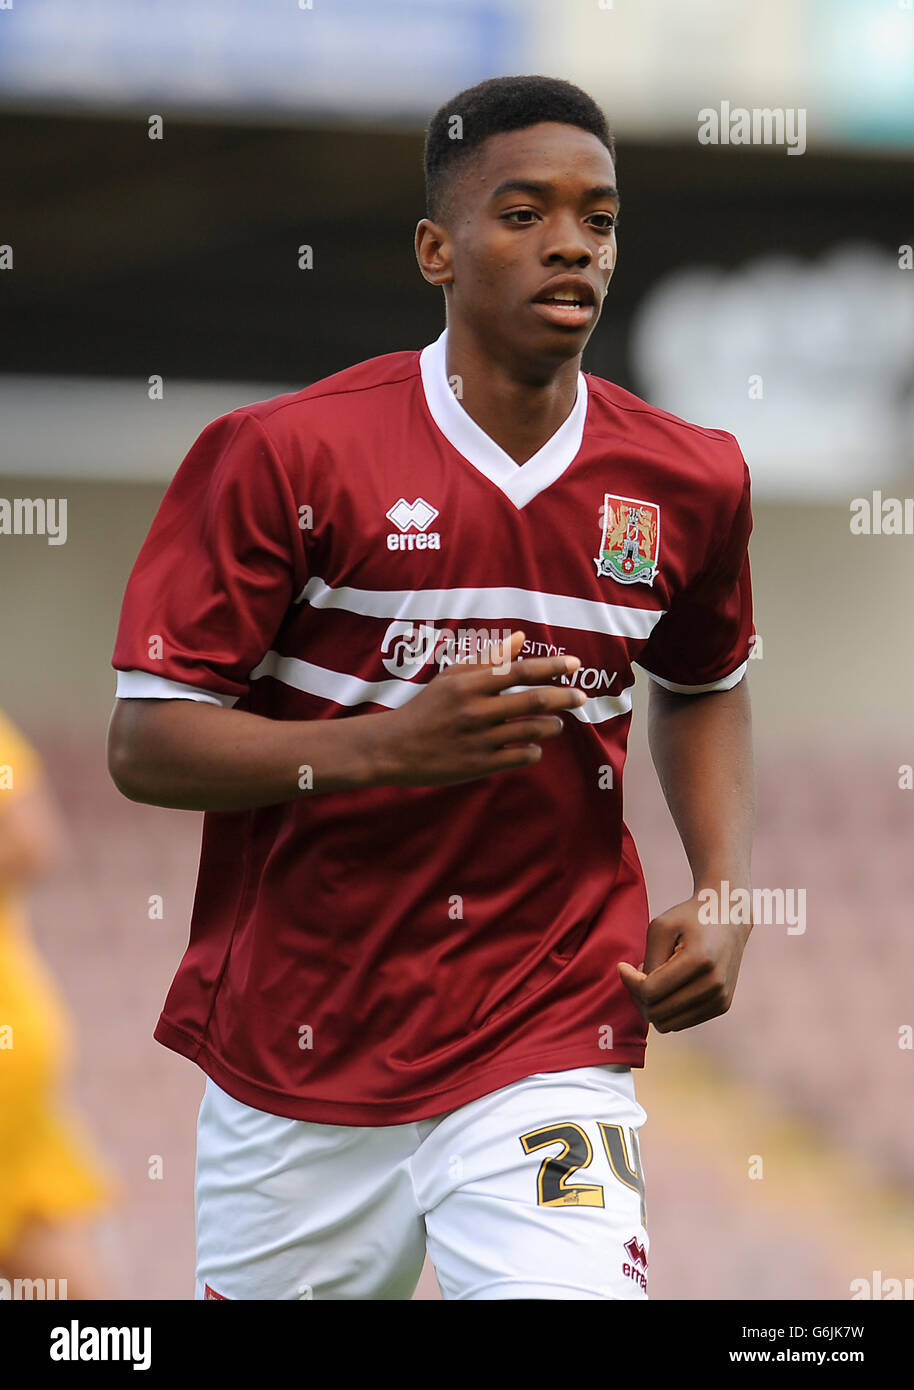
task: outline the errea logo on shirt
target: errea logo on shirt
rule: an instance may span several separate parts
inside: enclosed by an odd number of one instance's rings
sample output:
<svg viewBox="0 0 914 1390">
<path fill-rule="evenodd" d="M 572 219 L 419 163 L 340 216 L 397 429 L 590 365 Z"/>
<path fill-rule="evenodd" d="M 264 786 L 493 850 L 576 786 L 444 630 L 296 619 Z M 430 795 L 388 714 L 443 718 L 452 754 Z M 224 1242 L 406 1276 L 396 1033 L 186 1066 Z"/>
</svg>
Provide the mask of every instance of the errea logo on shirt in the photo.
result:
<svg viewBox="0 0 914 1390">
<path fill-rule="evenodd" d="M 385 513 L 388 518 L 398 529 L 401 534 L 390 532 L 387 537 L 388 550 L 421 550 L 428 549 L 441 550 L 441 538 L 439 532 L 431 532 L 427 529 L 439 514 L 437 510 L 421 497 L 409 503 L 402 497 Z"/>
</svg>

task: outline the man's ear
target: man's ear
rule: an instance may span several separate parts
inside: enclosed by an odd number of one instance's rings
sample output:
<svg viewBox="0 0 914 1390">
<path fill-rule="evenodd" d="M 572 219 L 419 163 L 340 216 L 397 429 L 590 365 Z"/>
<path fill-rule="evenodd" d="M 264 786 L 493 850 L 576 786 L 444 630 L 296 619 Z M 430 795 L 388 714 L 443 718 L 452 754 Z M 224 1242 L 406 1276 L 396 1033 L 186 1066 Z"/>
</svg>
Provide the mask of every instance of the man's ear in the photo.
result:
<svg viewBox="0 0 914 1390">
<path fill-rule="evenodd" d="M 415 251 L 420 270 L 426 281 L 434 285 L 444 286 L 452 283 L 453 277 L 450 239 L 444 226 L 424 217 L 417 225 L 415 236 Z"/>
</svg>

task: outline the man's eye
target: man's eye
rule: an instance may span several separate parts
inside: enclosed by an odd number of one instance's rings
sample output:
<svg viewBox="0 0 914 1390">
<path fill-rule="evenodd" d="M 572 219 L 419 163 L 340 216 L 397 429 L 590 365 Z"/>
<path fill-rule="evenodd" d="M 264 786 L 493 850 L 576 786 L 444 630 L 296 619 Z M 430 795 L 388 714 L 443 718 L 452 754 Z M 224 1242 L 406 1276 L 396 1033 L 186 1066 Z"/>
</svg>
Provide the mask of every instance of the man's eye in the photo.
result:
<svg viewBox="0 0 914 1390">
<path fill-rule="evenodd" d="M 606 214 L 595 214 L 591 219 L 592 223 L 595 219 L 599 219 L 599 224 L 596 229 L 607 231 L 614 229 L 618 223 L 618 215 Z"/>
<path fill-rule="evenodd" d="M 528 219 L 534 219 L 537 215 L 533 209 L 526 209 L 520 209 L 512 210 L 503 215 L 504 220 L 519 218 Z"/>
</svg>

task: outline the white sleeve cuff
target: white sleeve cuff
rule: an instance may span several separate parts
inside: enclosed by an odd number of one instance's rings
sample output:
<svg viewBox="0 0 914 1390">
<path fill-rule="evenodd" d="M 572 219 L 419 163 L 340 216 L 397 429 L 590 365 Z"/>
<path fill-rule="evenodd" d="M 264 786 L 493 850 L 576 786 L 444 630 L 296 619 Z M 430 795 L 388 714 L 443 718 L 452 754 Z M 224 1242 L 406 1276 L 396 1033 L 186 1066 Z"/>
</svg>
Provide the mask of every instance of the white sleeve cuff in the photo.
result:
<svg viewBox="0 0 914 1390">
<path fill-rule="evenodd" d="M 153 698 L 168 699 L 183 698 L 230 708 L 236 704 L 239 697 L 216 694 L 212 691 L 170 680 L 141 670 L 117 671 L 116 698 Z"/>
<path fill-rule="evenodd" d="M 669 681 L 654 674 L 644 668 L 647 675 L 658 684 L 671 692 L 681 694 L 698 694 L 719 691 L 726 691 L 738 684 L 745 674 L 748 666 L 748 660 L 732 672 L 716 681 L 698 685 L 686 685 Z"/>
</svg>

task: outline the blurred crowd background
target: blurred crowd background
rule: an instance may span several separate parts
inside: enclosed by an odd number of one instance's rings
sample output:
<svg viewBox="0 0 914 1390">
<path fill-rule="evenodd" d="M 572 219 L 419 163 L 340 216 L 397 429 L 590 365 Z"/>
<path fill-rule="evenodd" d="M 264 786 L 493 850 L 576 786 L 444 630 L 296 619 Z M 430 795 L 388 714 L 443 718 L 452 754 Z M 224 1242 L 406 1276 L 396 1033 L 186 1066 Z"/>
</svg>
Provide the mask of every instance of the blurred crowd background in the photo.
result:
<svg viewBox="0 0 914 1390">
<path fill-rule="evenodd" d="M 105 731 L 115 695 L 111 653 L 124 583 L 168 482 L 204 424 L 233 407 L 307 384 L 366 357 L 429 343 L 443 326 L 442 297 L 418 276 L 411 237 L 424 208 L 421 161 L 424 122 L 449 95 L 489 75 L 542 72 L 579 83 L 605 107 L 616 137 L 623 207 L 616 274 L 583 366 L 690 420 L 734 431 L 752 470 L 755 526 L 751 547 L 758 644 L 749 670 L 760 778 L 755 885 L 806 891 L 805 931 L 762 923 L 752 936 L 731 1013 L 699 1030 L 652 1039 L 636 1084 L 650 1119 L 641 1134 L 651 1234 L 650 1289 L 656 1299 L 849 1298 L 914 1276 L 914 1196 L 912 935 L 914 792 L 904 771 L 914 760 L 913 536 L 851 530 L 854 499 L 911 498 L 914 483 L 914 12 L 905 0 L 614 0 L 412 0 L 245 4 L 242 0 L 50 1 L 0 12 L 0 498 L 66 498 L 66 539 L 0 533 L 0 708 L 37 752 L 63 827 L 61 852 L 29 881 L 30 928 L 73 1022 L 61 1081 L 109 1180 L 92 1236 L 113 1297 L 169 1299 L 193 1296 L 193 1137 L 203 1073 L 153 1042 L 151 1032 L 187 937 L 202 816 L 133 805 L 117 795 L 105 772 Z M 624 795 L 655 914 L 689 893 L 687 865 L 651 767 L 644 734 L 645 678 L 640 676 Z M 701 142 L 700 113 L 723 107 L 804 112 L 805 146 Z M 417 1296 L 438 1296 L 428 1269 Z M 299 268 L 300 247 L 312 247 L 313 268 Z"/>
</svg>

